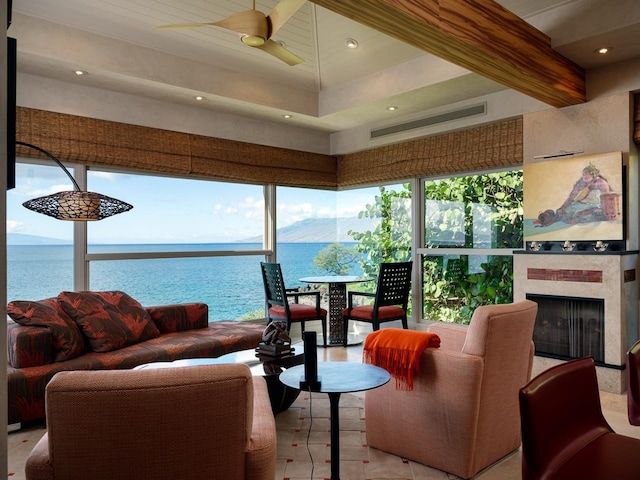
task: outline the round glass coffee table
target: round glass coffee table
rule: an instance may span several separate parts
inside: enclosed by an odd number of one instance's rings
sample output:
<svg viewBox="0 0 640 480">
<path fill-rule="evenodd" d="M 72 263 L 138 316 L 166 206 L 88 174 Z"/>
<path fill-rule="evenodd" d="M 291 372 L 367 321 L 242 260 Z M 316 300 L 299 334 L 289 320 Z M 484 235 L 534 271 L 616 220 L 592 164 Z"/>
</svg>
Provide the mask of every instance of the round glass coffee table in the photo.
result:
<svg viewBox="0 0 640 480">
<path fill-rule="evenodd" d="M 156 362 L 140 365 L 133 369 L 169 368 L 189 366 L 236 363 L 247 364 L 253 376 L 263 376 L 266 381 L 272 408 L 274 415 L 289 408 L 299 395 L 299 389 L 289 388 L 279 381 L 280 374 L 288 368 L 303 364 L 304 358 L 304 344 L 294 344 L 292 353 L 281 357 L 262 355 L 258 355 L 254 349 L 233 352 L 214 358 L 200 358 L 184 359 L 168 362 Z"/>
</svg>

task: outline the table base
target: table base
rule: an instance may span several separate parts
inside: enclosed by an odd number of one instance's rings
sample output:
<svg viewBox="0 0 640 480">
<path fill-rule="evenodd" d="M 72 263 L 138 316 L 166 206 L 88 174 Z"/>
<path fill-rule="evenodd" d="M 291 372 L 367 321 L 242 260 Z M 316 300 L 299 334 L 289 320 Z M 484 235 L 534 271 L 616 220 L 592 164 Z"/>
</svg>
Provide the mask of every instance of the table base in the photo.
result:
<svg viewBox="0 0 640 480">
<path fill-rule="evenodd" d="M 341 283 L 329 283 L 328 287 L 329 305 L 329 310 L 328 314 L 329 318 L 329 326 L 330 340 L 328 340 L 328 344 L 343 344 L 343 310 L 346 306 L 347 302 L 347 289 L 345 284 Z"/>
<path fill-rule="evenodd" d="M 339 480 L 339 471 L 340 453 L 339 440 L 340 436 L 339 423 L 339 401 L 341 393 L 337 392 L 327 393 L 330 401 L 330 438 L 331 472 L 331 480 Z"/>
<path fill-rule="evenodd" d="M 341 393 L 369 390 L 385 384 L 390 380 L 390 374 L 382 368 L 373 365 L 351 362 L 318 362 L 318 376 L 322 378 L 322 382 L 318 391 L 328 394 L 330 403 L 330 438 L 331 468 L 331 480 L 339 480 L 340 460 L 339 402 Z M 300 378 L 304 371 L 304 365 L 291 367 L 280 375 L 280 381 L 289 388 L 300 389 Z"/>
<path fill-rule="evenodd" d="M 266 381 L 271 404 L 273 413 L 275 415 L 288 409 L 298 397 L 300 393 L 300 390 L 290 388 L 283 385 L 279 380 L 278 375 L 268 375 L 264 377 Z"/>
<path fill-rule="evenodd" d="M 347 346 L 353 346 L 363 344 L 365 336 L 360 334 L 348 334 L 347 339 Z M 343 346 L 344 344 L 342 335 L 338 338 L 328 337 L 327 342 L 327 347 Z"/>
</svg>

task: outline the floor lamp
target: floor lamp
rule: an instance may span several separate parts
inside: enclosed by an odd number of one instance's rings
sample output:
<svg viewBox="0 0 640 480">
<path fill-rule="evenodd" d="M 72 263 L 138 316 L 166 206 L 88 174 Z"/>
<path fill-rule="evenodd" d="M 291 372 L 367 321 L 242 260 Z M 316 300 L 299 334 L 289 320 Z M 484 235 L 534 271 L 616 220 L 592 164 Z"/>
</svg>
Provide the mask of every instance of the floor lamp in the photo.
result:
<svg viewBox="0 0 640 480">
<path fill-rule="evenodd" d="M 66 174 L 74 185 L 74 191 L 65 191 L 37 198 L 24 202 L 23 206 L 35 212 L 47 215 L 60 220 L 83 221 L 94 221 L 131 210 L 133 206 L 125 202 L 94 192 L 82 191 L 72 175 L 62 163 L 53 155 L 40 147 L 16 140 L 16 145 L 21 145 L 34 149 L 56 163 Z"/>
</svg>

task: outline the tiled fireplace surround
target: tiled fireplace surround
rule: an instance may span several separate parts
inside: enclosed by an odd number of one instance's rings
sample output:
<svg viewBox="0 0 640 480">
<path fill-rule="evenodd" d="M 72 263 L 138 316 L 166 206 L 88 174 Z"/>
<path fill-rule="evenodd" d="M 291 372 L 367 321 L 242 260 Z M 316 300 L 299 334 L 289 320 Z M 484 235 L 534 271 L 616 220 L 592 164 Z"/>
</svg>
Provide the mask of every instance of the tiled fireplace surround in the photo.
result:
<svg viewBox="0 0 640 480">
<path fill-rule="evenodd" d="M 604 364 L 597 366 L 597 372 L 600 389 L 608 392 L 620 394 L 626 390 L 626 383 L 624 366 L 626 351 L 638 337 L 638 285 L 636 275 L 638 252 L 534 252 L 524 251 L 514 255 L 514 300 L 524 300 L 529 295 L 549 295 L 557 297 L 572 297 L 604 300 L 605 333 L 604 346 Z M 558 359 L 536 356 L 533 375 L 563 361 Z"/>
</svg>

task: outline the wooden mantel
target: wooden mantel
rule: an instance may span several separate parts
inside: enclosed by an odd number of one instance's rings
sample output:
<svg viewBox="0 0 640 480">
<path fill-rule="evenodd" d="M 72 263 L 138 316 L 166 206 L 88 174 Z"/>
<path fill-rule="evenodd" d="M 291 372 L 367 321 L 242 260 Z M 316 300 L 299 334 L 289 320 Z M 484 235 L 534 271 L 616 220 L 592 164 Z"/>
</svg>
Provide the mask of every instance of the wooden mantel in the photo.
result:
<svg viewBox="0 0 640 480">
<path fill-rule="evenodd" d="M 492 0 L 310 0 L 314 3 L 386 34 L 557 108 L 586 102 L 585 74 L 582 68 L 552 50 L 550 38 Z"/>
</svg>

